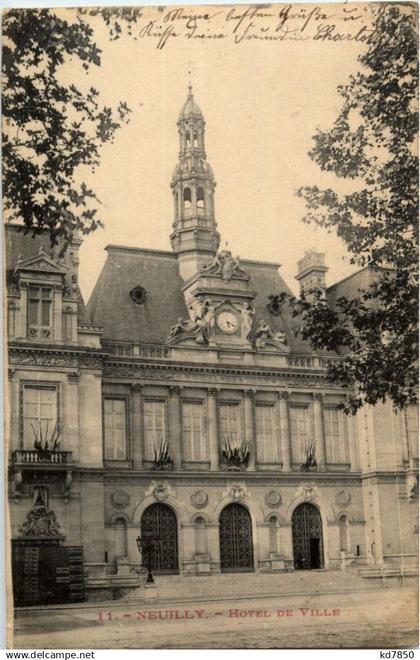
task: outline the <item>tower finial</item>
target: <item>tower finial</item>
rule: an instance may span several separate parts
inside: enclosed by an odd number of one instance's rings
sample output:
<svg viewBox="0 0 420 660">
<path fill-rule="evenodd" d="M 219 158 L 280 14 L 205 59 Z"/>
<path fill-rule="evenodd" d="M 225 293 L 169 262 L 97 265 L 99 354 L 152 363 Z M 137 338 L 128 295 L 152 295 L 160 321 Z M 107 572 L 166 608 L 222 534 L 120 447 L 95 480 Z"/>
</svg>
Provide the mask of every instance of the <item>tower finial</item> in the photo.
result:
<svg viewBox="0 0 420 660">
<path fill-rule="evenodd" d="M 188 96 L 191 97 L 192 97 L 192 83 L 191 79 L 192 73 L 190 68 L 188 71 Z"/>
</svg>

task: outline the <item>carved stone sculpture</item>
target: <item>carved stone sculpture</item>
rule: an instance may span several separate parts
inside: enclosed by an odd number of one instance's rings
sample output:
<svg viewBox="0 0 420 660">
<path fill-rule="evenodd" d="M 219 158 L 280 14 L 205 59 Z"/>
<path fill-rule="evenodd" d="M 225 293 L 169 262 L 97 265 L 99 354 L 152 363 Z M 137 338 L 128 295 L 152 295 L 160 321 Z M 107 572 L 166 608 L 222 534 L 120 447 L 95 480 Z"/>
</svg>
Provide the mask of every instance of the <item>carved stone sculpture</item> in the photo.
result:
<svg viewBox="0 0 420 660">
<path fill-rule="evenodd" d="M 222 250 L 221 252 L 217 253 L 213 259 L 206 265 L 202 268 L 202 272 L 213 275 L 221 275 L 223 281 L 229 281 L 237 270 L 239 269 L 239 257 L 234 258 L 229 250 Z"/>
<path fill-rule="evenodd" d="M 263 348 L 266 344 L 267 340 L 270 340 L 282 345 L 287 346 L 287 339 L 285 333 L 280 331 L 276 332 L 273 331 L 270 326 L 265 320 L 261 320 L 257 329 L 255 336 L 255 344 L 256 348 Z"/>
<path fill-rule="evenodd" d="M 246 340 L 250 341 L 251 337 L 251 331 L 252 327 L 253 319 L 255 315 L 255 308 L 249 303 L 245 303 L 241 310 L 242 328 L 243 336 Z"/>
</svg>

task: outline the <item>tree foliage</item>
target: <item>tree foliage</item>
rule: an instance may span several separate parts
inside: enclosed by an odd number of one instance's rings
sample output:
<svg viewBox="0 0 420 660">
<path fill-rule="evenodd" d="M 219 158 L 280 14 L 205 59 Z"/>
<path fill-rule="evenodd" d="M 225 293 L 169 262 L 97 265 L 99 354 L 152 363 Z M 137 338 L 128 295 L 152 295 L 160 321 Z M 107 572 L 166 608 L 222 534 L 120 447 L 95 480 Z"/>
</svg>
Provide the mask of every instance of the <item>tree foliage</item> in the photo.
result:
<svg viewBox="0 0 420 660">
<path fill-rule="evenodd" d="M 380 36 L 359 59 L 360 69 L 338 91 L 342 99 L 342 107 L 332 127 L 325 131 L 318 129 L 309 156 L 323 171 L 334 173 L 338 178 L 354 180 L 354 191 L 348 194 L 312 186 L 301 188 L 298 193 L 306 202 L 307 212 L 303 220 L 335 232 L 346 244 L 353 264 L 373 269 L 374 282 L 350 298 L 340 297 L 331 308 L 320 291 L 313 291 L 311 296 L 290 300 L 295 314 L 301 318 L 300 334 L 311 341 L 313 347 L 343 354 L 343 359 L 331 362 L 328 377 L 336 383 L 355 390 L 346 409 L 353 412 L 365 403 L 373 404 L 390 398 L 396 407 L 403 408 L 417 399 L 418 243 L 418 161 L 416 140 L 418 123 L 417 100 L 418 79 L 417 62 L 416 12 L 414 5 L 373 5 L 375 27 Z"/>
<path fill-rule="evenodd" d="M 47 227 L 54 244 L 60 236 L 68 243 L 75 231 L 88 233 L 102 224 L 98 214 L 98 200 L 94 191 L 80 180 L 80 166 L 86 166 L 94 170 L 100 161 L 101 145 L 113 140 L 116 130 L 128 119 L 129 108 L 121 101 L 116 109 L 100 105 L 99 91 L 87 84 L 84 88 L 81 75 L 100 65 L 101 52 L 95 43 L 92 29 L 77 11 L 57 12 L 51 9 L 10 9 L 3 15 L 3 60 L 2 64 L 3 84 L 3 185 L 4 205 L 7 218 L 23 222 L 26 231 L 38 232 Z M 80 63 L 81 73 L 76 82 L 68 82 L 62 74 L 63 67 L 70 60 Z"/>
</svg>

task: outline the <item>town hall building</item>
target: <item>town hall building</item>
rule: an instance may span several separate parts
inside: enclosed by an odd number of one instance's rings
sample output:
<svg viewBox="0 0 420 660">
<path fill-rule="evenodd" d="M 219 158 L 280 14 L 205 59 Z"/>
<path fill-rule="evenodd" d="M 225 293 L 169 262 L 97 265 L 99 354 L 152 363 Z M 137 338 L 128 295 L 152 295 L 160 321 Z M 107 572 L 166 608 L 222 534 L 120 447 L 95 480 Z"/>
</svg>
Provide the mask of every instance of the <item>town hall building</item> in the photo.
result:
<svg viewBox="0 0 420 660">
<path fill-rule="evenodd" d="M 178 119 L 179 157 L 171 181 L 175 219 L 170 230 L 171 251 L 108 245 L 106 261 L 87 306 L 78 287 L 79 239 L 75 239 L 63 255 L 50 245 L 48 232 L 25 236 L 16 225 L 6 225 L 8 332 L 8 447 L 11 556 L 17 605 L 116 597 L 142 587 L 141 563 L 149 564 L 158 586 L 173 576 L 198 576 L 209 582 L 220 574 L 279 574 L 301 571 L 348 572 L 370 577 L 415 575 L 417 552 L 417 413 L 414 407 L 396 413 L 390 403 L 364 408 L 355 416 L 345 416 L 340 406 L 348 393 L 325 379 L 327 363 L 341 357 L 315 351 L 295 333 L 300 322 L 278 295 L 291 292 L 275 263 L 237 258 L 222 247 L 216 223 L 214 174 L 205 153 L 205 120 L 190 90 Z M 297 277 L 302 289 L 320 286 L 331 306 L 340 295 L 356 295 L 375 275 L 366 268 L 327 289 L 325 285 L 326 260 L 322 253 L 308 251 L 299 262 Z"/>
</svg>

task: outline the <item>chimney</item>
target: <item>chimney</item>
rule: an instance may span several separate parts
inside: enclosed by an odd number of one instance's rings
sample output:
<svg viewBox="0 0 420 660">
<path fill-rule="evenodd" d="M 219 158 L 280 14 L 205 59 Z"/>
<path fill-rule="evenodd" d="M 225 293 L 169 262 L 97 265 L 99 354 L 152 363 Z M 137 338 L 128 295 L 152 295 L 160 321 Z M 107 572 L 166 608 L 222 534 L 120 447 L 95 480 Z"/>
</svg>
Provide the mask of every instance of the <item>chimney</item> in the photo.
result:
<svg viewBox="0 0 420 660">
<path fill-rule="evenodd" d="M 321 289 L 325 292 L 326 287 L 325 274 L 329 268 L 325 264 L 325 253 L 318 252 L 314 249 L 311 249 L 306 251 L 304 257 L 297 262 L 298 268 L 298 273 L 295 278 L 299 281 L 301 295 L 311 289 L 317 288 Z"/>
</svg>

